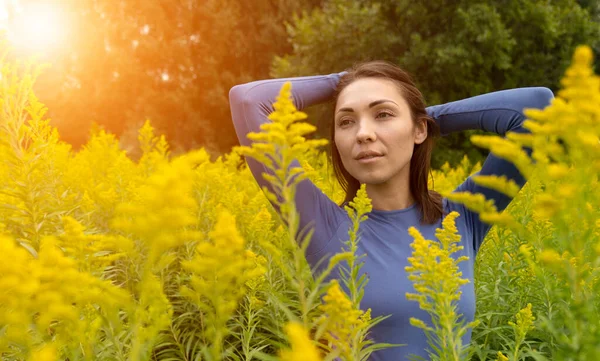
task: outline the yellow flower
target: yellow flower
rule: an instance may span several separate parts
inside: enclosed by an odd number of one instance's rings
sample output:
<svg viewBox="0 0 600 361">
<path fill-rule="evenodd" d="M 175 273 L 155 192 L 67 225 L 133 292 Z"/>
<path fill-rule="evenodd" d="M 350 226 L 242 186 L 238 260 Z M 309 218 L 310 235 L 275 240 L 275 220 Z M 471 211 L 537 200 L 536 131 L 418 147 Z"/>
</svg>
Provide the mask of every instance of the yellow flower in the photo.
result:
<svg viewBox="0 0 600 361">
<path fill-rule="evenodd" d="M 23 248 L 17 245 L 13 239 L 6 237 L 0 237 L 0 251 L 9 262 L 0 263 L 0 287 L 3 291 L 0 295 L 0 321 L 5 329 L 5 334 L 0 340 L 0 350 L 17 346 L 25 350 L 32 350 L 29 359 L 55 359 L 57 347 L 89 350 L 92 343 L 99 342 L 90 320 L 100 316 L 109 319 L 131 304 L 129 295 L 126 291 L 115 286 L 108 281 L 97 278 L 86 272 L 80 271 L 76 260 L 67 257 L 57 245 L 56 237 L 42 237 L 37 259 Z M 53 345 L 40 345 L 39 343 L 52 329 Z"/>
<path fill-rule="evenodd" d="M 441 194 L 446 194 L 451 192 L 465 180 L 469 176 L 479 171 L 481 167 L 481 163 L 472 164 L 466 154 L 461 161 L 460 165 L 455 168 L 451 168 L 449 163 L 447 162 L 438 170 L 432 169 L 432 177 L 429 178 L 428 182 L 430 189 L 438 191 Z"/>
<path fill-rule="evenodd" d="M 160 165 L 166 163 L 170 154 L 168 143 L 163 135 L 157 137 L 154 133 L 154 129 L 151 125 L 149 120 L 146 120 L 144 124 L 138 132 L 138 139 L 142 153 L 141 157 L 138 164 L 145 176 L 148 176 L 158 169 Z"/>
<path fill-rule="evenodd" d="M 344 253 L 336 255 L 341 259 L 347 257 L 347 267 L 342 268 L 342 278 L 350 292 L 349 296 L 351 301 L 355 308 L 360 309 L 361 294 L 364 292 L 366 281 L 350 275 L 360 274 L 360 269 L 363 264 L 359 262 L 363 255 L 356 254 L 358 247 L 360 223 L 368 219 L 367 215 L 372 209 L 371 199 L 367 196 L 366 183 L 361 185 L 352 201 L 344 208 L 348 215 L 351 221 L 351 225 L 348 229 L 348 239 L 344 244 Z M 338 258 L 332 257 L 330 260 L 330 268 Z"/>
<path fill-rule="evenodd" d="M 565 198 L 570 198 L 573 196 L 578 194 L 575 186 L 570 184 L 565 184 L 560 186 L 557 190 L 557 195 L 561 198 L 563 198 L 563 203 Z"/>
<path fill-rule="evenodd" d="M 522 244 L 519 248 L 519 253 L 520 253 L 526 257 L 528 259 L 530 259 L 532 256 L 533 247 L 531 245 L 527 244 Z"/>
<path fill-rule="evenodd" d="M 330 285 L 326 294 L 323 299 L 324 303 L 319 307 L 323 314 L 319 322 L 325 326 L 325 334 L 324 338 L 347 359 L 351 359 L 353 350 L 356 346 L 357 336 L 362 329 L 367 326 L 368 319 L 370 318 L 370 311 L 366 313 L 355 308 L 352 302 L 341 289 L 337 280 L 333 280 Z"/>
<path fill-rule="evenodd" d="M 542 262 L 547 264 L 550 265 L 558 265 L 563 261 L 560 255 L 556 250 L 552 249 L 546 249 L 541 252 L 539 258 Z"/>
<path fill-rule="evenodd" d="M 139 303 L 135 309 L 134 320 L 137 327 L 136 331 L 137 341 L 142 344 L 153 341 L 161 331 L 165 329 L 170 325 L 173 312 L 173 308 L 163 291 L 162 283 L 159 278 L 151 274 L 146 274 L 138 285 L 140 297 Z"/>
<path fill-rule="evenodd" d="M 490 175 L 484 176 L 478 175 L 472 177 L 473 181 L 477 184 L 497 191 L 505 194 L 512 198 L 516 197 L 516 196 L 520 190 L 520 188 L 514 181 L 503 176 Z"/>
<path fill-rule="evenodd" d="M 520 310 L 516 315 L 516 323 L 512 322 L 508 322 L 509 325 L 513 327 L 513 329 L 519 340 L 523 340 L 528 332 L 534 329 L 534 325 L 535 317 L 533 316 L 531 303 L 528 303 L 526 307 Z"/>
<path fill-rule="evenodd" d="M 480 213 L 480 219 L 484 222 L 490 224 L 507 227 L 513 229 L 520 229 L 523 227 L 518 223 L 517 223 L 514 217 L 510 214 L 506 212 L 499 213 L 497 212 L 486 212 L 484 213 Z"/>
<path fill-rule="evenodd" d="M 422 309 L 431 310 L 437 306 L 433 302 L 441 296 L 451 301 L 457 301 L 460 296 L 460 287 L 469 281 L 461 278 L 462 274 L 459 270 L 458 263 L 467 259 L 466 257 L 452 258 L 452 254 L 462 249 L 458 244 L 461 238 L 457 231 L 454 221 L 459 214 L 452 211 L 443 221 L 443 229 L 436 230 L 436 236 L 440 242 L 426 240 L 416 228 L 411 227 L 408 232 L 414 239 L 411 247 L 414 251 L 408 259 L 409 265 L 405 269 L 409 274 L 409 278 L 418 294 L 407 293 L 407 298 L 418 301 Z"/>
<path fill-rule="evenodd" d="M 292 101 L 291 82 L 286 82 L 281 89 L 276 101 L 273 105 L 274 111 L 267 117 L 273 122 L 262 124 L 260 128 L 264 132 L 258 133 L 252 133 L 248 134 L 248 138 L 255 141 L 251 147 L 240 147 L 239 150 L 242 154 L 251 156 L 264 163 L 271 164 L 265 154 L 266 153 L 273 155 L 276 147 L 288 147 L 291 153 L 287 153 L 287 148 L 282 156 L 291 156 L 294 160 L 300 155 L 309 150 L 327 144 L 327 140 L 323 139 L 315 140 L 306 140 L 304 136 L 315 131 L 316 127 L 308 123 L 298 122 L 307 118 L 307 114 L 297 110 Z"/>
<path fill-rule="evenodd" d="M 282 87 L 276 101 L 273 105 L 274 111 L 267 117 L 272 121 L 260 125 L 261 133 L 250 133 L 246 136 L 253 141 L 251 147 L 245 146 L 237 147 L 236 152 L 253 158 L 262 163 L 272 172 L 263 174 L 263 178 L 272 184 L 277 191 L 277 195 L 273 194 L 270 190 L 266 190 L 267 197 L 273 202 L 279 205 L 282 216 L 285 220 L 291 210 L 290 205 L 294 197 L 295 185 L 308 177 L 302 168 L 291 167 L 293 160 L 302 159 L 305 154 L 328 143 L 326 139 L 306 139 L 305 136 L 315 131 L 316 127 L 311 124 L 301 121 L 307 118 L 307 114 L 297 110 L 292 101 L 291 82 L 286 82 Z M 279 200 L 278 195 L 284 198 Z"/>
<path fill-rule="evenodd" d="M 29 361 L 58 361 L 58 353 L 55 345 L 50 344 L 46 344 L 31 353 Z"/>
<path fill-rule="evenodd" d="M 431 327 L 427 326 L 424 321 L 421 320 L 413 317 L 412 316 L 409 320 L 410 324 L 415 327 L 425 330 L 430 331 L 434 331 Z"/>
<path fill-rule="evenodd" d="M 568 174 L 569 170 L 567 166 L 563 164 L 558 163 L 556 164 L 552 164 L 548 165 L 547 169 L 548 175 L 549 175 L 551 179 L 556 180 L 560 179 L 564 177 Z"/>
<path fill-rule="evenodd" d="M 487 200 L 483 194 L 473 194 L 469 192 L 452 192 L 454 193 L 445 194 L 446 198 L 451 201 L 460 203 L 465 205 L 469 209 L 478 213 L 496 213 L 497 211 L 493 200 Z"/>
<path fill-rule="evenodd" d="M 521 174 L 528 180 L 532 174 L 532 162 L 530 158 L 520 145 L 509 139 L 500 137 L 495 135 L 491 136 L 477 135 L 473 135 L 471 138 L 472 143 L 477 146 L 488 148 L 495 155 L 511 162 L 516 166 Z"/>
<path fill-rule="evenodd" d="M 550 194 L 542 193 L 537 196 L 535 200 L 535 211 L 538 216 L 545 218 L 551 218 L 559 211 L 561 207 L 561 203 L 555 196 Z"/>
<path fill-rule="evenodd" d="M 250 250 L 246 250 L 246 257 L 249 261 L 248 263 L 254 266 L 248 270 L 248 278 L 245 283 L 245 285 L 249 290 L 254 291 L 258 290 L 261 287 L 265 280 L 265 276 L 264 275 L 267 271 L 266 265 L 268 261 L 262 256 L 257 256 L 254 252 Z"/>
<path fill-rule="evenodd" d="M 434 321 L 432 326 L 426 325 L 422 320 L 414 319 L 410 321 L 413 326 L 421 328 L 433 339 L 438 350 L 438 357 L 443 358 L 449 355 L 463 352 L 461 337 L 465 333 L 467 328 L 473 328 L 477 323 L 471 323 L 464 325 L 459 321 L 460 317 L 456 312 L 456 303 L 461 297 L 461 286 L 469 282 L 466 278 L 464 280 L 457 264 L 469 258 L 465 256 L 455 258 L 451 255 L 463 249 L 459 244 L 461 237 L 455 224 L 455 219 L 460 215 L 456 212 L 452 212 L 442 221 L 443 229 L 436 229 L 436 237 L 440 242 L 426 240 L 416 228 L 410 227 L 409 234 L 415 239 L 411 245 L 413 253 L 408 259 L 409 265 L 405 268 L 416 292 L 406 294 L 407 299 L 417 301 L 421 309 L 426 310 L 431 316 Z"/>
<path fill-rule="evenodd" d="M 177 158 L 170 163 L 161 164 L 158 170 L 149 177 L 144 184 L 139 187 L 136 200 L 119 204 L 116 210 L 116 216 L 110 224 L 113 228 L 141 241 L 143 245 L 140 251 L 148 256 L 148 266 L 153 267 L 171 248 L 181 245 L 187 241 L 200 238 L 198 232 L 186 229 L 196 224 L 197 220 L 196 213 L 198 205 L 193 196 L 193 166 L 208 161 L 208 156 L 205 151 L 196 151 Z"/>
<path fill-rule="evenodd" d="M 353 200 L 349 202 L 349 206 L 345 206 L 345 210 L 352 215 L 357 214 L 364 215 L 372 211 L 372 205 L 371 200 L 368 196 L 366 190 L 366 185 L 362 183 L 360 187 L 357 191 L 357 194 Z M 366 215 L 359 218 L 362 221 L 367 219 Z"/>
<path fill-rule="evenodd" d="M 58 237 L 59 244 L 65 251 L 65 253 L 78 262 L 80 270 L 97 274 L 101 274 L 105 267 L 115 260 L 123 257 L 134 250 L 134 245 L 132 241 L 122 236 L 100 235 L 85 234 L 86 227 L 70 216 L 66 216 L 61 220 L 63 221 L 64 233 Z"/>
<path fill-rule="evenodd" d="M 285 330 L 291 345 L 291 349 L 284 350 L 280 351 L 280 357 L 281 361 L 320 361 L 322 360 L 318 350 L 314 345 L 304 327 L 298 323 L 291 322 L 285 326 Z"/>
<path fill-rule="evenodd" d="M 260 278 L 266 270 L 260 263 L 265 261 L 245 249 L 245 242 L 237 230 L 235 217 L 225 210 L 221 211 L 214 229 L 209 233 L 211 241 L 202 242 L 197 245 L 196 254 L 192 260 L 182 262 L 182 266 L 191 273 L 190 287 L 186 286 L 182 287 L 181 294 L 190 299 L 205 313 L 208 326 L 206 332 L 207 337 L 211 340 L 213 356 L 217 357 L 220 353 L 222 339 L 228 332 L 227 324 L 237 307 L 240 300 L 246 292 L 247 285 L 251 280 Z"/>
</svg>

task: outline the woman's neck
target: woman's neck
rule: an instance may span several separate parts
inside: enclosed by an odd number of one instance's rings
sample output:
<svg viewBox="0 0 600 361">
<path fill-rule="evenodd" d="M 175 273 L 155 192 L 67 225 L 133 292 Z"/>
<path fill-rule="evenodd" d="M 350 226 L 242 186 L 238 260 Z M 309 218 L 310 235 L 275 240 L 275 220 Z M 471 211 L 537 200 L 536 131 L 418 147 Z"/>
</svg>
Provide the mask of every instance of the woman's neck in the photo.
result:
<svg viewBox="0 0 600 361">
<path fill-rule="evenodd" d="M 410 190 L 410 185 L 409 172 L 403 172 L 396 177 L 384 183 L 378 184 L 367 184 L 366 189 L 368 195 L 371 200 L 373 209 L 387 211 L 404 209 L 411 206 L 416 202 Z"/>
</svg>

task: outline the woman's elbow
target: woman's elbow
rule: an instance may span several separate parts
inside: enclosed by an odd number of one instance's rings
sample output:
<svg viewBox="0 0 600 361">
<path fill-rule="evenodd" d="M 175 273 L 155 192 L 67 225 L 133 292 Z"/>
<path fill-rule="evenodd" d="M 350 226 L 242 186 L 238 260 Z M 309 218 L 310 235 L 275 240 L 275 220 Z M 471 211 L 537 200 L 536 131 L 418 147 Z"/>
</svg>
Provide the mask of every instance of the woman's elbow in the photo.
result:
<svg viewBox="0 0 600 361">
<path fill-rule="evenodd" d="M 535 87 L 531 88 L 531 92 L 529 100 L 530 104 L 528 108 L 544 109 L 549 105 L 554 97 L 553 92 L 549 88 L 545 87 Z"/>
<path fill-rule="evenodd" d="M 229 100 L 230 104 L 241 104 L 243 101 L 247 91 L 246 92 L 245 84 L 240 84 L 242 85 L 236 85 L 231 88 L 229 92 Z"/>
</svg>

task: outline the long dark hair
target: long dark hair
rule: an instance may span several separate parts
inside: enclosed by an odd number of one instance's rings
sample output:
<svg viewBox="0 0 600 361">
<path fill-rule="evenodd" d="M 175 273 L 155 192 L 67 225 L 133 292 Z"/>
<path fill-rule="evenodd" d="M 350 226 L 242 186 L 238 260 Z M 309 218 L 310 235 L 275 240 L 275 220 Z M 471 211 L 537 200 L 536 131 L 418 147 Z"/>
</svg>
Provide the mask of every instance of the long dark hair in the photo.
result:
<svg viewBox="0 0 600 361">
<path fill-rule="evenodd" d="M 341 77 L 336 89 L 334 100 L 337 104 L 339 95 L 350 83 L 362 78 L 381 78 L 393 81 L 410 107 L 412 119 L 416 125 L 419 121 L 427 122 L 428 136 L 421 144 L 415 144 L 414 150 L 410 163 L 410 190 L 416 202 L 421 213 L 421 224 L 435 224 L 443 215 L 442 197 L 438 192 L 428 189 L 428 175 L 430 171 L 431 156 L 435 142 L 435 137 L 440 136 L 440 129 L 436 122 L 426 113 L 423 95 L 416 87 L 410 75 L 399 67 L 386 61 L 377 60 L 357 64 Z M 343 204 L 352 200 L 360 186 L 359 182 L 347 172 L 343 165 L 334 140 L 335 126 L 331 126 L 330 138 L 331 150 L 331 159 L 337 179 L 346 194 Z"/>
</svg>

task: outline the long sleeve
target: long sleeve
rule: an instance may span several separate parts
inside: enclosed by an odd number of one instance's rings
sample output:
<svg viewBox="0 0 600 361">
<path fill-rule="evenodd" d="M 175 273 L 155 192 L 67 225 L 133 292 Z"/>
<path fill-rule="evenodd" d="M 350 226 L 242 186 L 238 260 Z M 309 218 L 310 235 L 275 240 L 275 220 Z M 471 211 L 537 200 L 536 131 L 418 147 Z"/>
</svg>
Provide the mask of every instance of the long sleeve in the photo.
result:
<svg viewBox="0 0 600 361">
<path fill-rule="evenodd" d="M 550 102 L 554 95 L 548 88 L 538 87 L 532 87 L 498 91 L 427 108 L 428 113 L 433 117 L 440 126 L 442 135 L 446 135 L 456 131 L 473 130 L 482 130 L 496 133 L 503 136 L 508 132 L 529 133 L 527 129 L 522 127 L 525 117 L 522 111 L 526 108 L 545 108 Z M 476 174 L 504 176 L 514 181 L 520 188 L 525 185 L 526 180 L 513 164 L 490 153 L 487 157 L 481 170 Z M 493 199 L 499 212 L 504 211 L 510 202 L 511 198 L 499 192 L 475 184 L 470 176 L 454 192 L 460 192 L 483 193 L 487 199 Z M 473 231 L 473 248 L 477 252 L 491 226 L 481 221 L 478 214 L 467 210 L 465 216 Z M 531 149 L 525 148 L 526 152 L 531 153 Z"/>
<path fill-rule="evenodd" d="M 236 133 L 241 145 L 251 146 L 252 141 L 246 137 L 250 132 L 260 132 L 260 125 L 270 121 L 267 117 L 273 110 L 272 106 L 281 88 L 285 82 L 290 81 L 292 85 L 292 93 L 293 101 L 297 109 L 301 110 L 309 106 L 330 100 L 333 95 L 341 74 L 263 80 L 235 86 L 230 91 L 229 95 L 232 118 Z M 299 225 L 301 233 L 296 236 L 301 236 L 310 229 L 315 228 L 307 251 L 307 256 L 318 254 L 333 236 L 345 215 L 344 211 L 328 197 L 309 180 L 305 179 L 298 184 L 295 200 L 300 219 Z M 262 173 L 272 173 L 262 163 L 247 157 L 248 166 L 259 185 L 273 191 L 272 186 L 262 177 Z M 292 167 L 301 167 L 297 160 L 293 162 Z M 278 212 L 278 207 L 273 204 Z"/>
</svg>

